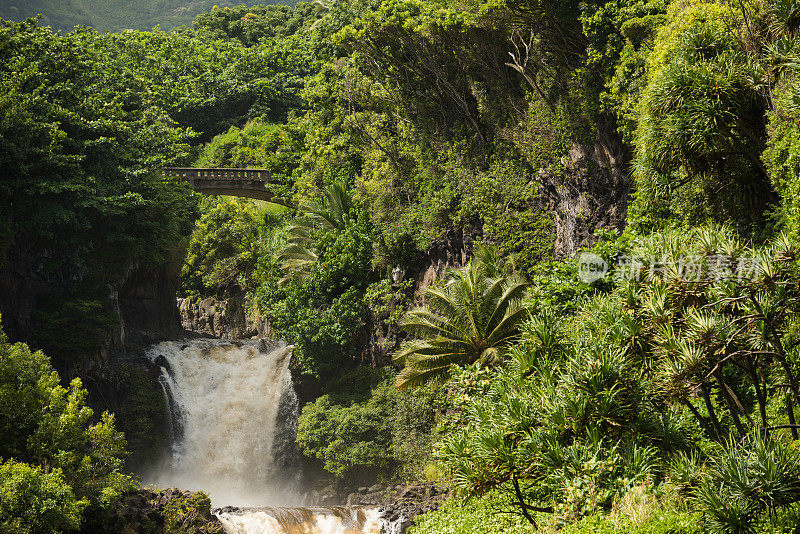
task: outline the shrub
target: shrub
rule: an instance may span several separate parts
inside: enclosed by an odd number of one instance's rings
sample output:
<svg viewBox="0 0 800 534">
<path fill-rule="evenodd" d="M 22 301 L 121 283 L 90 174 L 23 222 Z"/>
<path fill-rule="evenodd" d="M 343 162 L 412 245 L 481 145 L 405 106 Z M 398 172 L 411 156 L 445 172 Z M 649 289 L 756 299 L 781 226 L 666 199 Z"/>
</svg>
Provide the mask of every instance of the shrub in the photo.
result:
<svg viewBox="0 0 800 534">
<path fill-rule="evenodd" d="M 698 520 L 698 514 L 678 511 L 665 511 L 655 510 L 647 520 L 636 524 L 622 523 L 603 514 L 594 515 L 564 529 L 563 534 L 700 534 L 702 530 L 701 524 Z"/>
<path fill-rule="evenodd" d="M 737 446 L 732 444 L 714 459 L 707 476 L 696 494 L 695 501 L 702 512 L 707 530 L 712 533 L 754 533 L 760 531 L 761 523 L 773 517 L 775 512 L 800 501 L 800 451 L 788 447 L 778 440 L 757 432 L 751 435 L 748 443 Z"/>
<path fill-rule="evenodd" d="M 113 415 L 106 412 L 93 424 L 93 412 L 86 404 L 87 393 L 79 379 L 74 379 L 67 388 L 60 385 L 58 374 L 53 370 L 47 357 L 42 352 L 31 352 L 26 344 L 9 344 L 0 329 L 0 406 L 4 407 L 0 419 L 0 458 L 27 463 L 34 469 L 41 467 L 47 472 L 58 472 L 58 478 L 43 478 L 23 468 L 17 469 L 24 479 L 47 488 L 57 487 L 61 480 L 79 500 L 84 501 L 79 510 L 85 510 L 84 519 L 97 522 L 104 511 L 122 494 L 134 486 L 131 478 L 122 473 L 123 461 L 127 454 L 124 436 L 116 430 Z M 70 496 L 62 492 L 64 504 L 70 502 Z"/>
<path fill-rule="evenodd" d="M 768 145 L 763 157 L 769 170 L 773 186 L 782 199 L 779 210 L 783 224 L 789 234 L 796 239 L 800 236 L 800 128 L 797 121 L 800 116 L 800 100 L 795 83 L 776 92 L 776 109 L 768 114 L 769 122 L 768 130 L 769 134 Z"/>
<path fill-rule="evenodd" d="M 60 469 L 55 469 L 47 473 L 36 467 L 12 460 L 8 460 L 0 465 L 0 531 L 16 534 L 49 534 L 76 530 L 80 527 L 82 511 L 89 504 L 86 499 L 77 500 L 70 486 L 65 480 Z"/>
<path fill-rule="evenodd" d="M 447 500 L 438 510 L 421 515 L 414 519 L 413 523 L 409 530 L 409 534 L 494 534 L 500 532 L 508 534 L 526 534 L 532 532 L 531 526 L 524 521 L 521 517 L 502 513 L 504 504 L 502 496 L 498 493 L 489 493 L 483 496 L 466 500 L 452 499 Z"/>
<path fill-rule="evenodd" d="M 484 239 L 496 247 L 503 258 L 514 264 L 515 268 L 526 275 L 530 275 L 535 265 L 553 255 L 554 233 L 552 216 L 543 207 L 539 182 L 530 180 L 530 169 L 519 160 L 496 165 L 488 171 L 466 179 L 464 198 L 460 206 L 461 217 L 467 222 L 470 217 L 481 217 Z M 532 152 L 522 151 L 527 157 L 535 157 Z M 536 161 L 537 166 L 543 165 L 546 161 Z M 558 156 L 569 149 L 564 146 Z M 541 159 L 553 156 L 548 154 Z"/>
<path fill-rule="evenodd" d="M 541 351 L 536 359 L 526 353 L 534 347 L 513 349 L 510 369 L 502 369 L 483 386 L 478 384 L 485 392 L 468 399 L 461 407 L 462 424 L 443 439 L 440 456 L 449 470 L 455 487 L 468 493 L 498 488 L 521 514 L 534 521 L 533 512 L 555 512 L 564 519 L 575 519 L 610 507 L 615 498 L 624 493 L 630 485 L 640 483 L 657 475 L 656 451 L 636 436 L 645 430 L 648 414 L 640 409 L 645 399 L 640 370 L 621 354 L 608 349 L 582 345 L 568 352 L 564 362 L 553 357 L 561 353 L 560 343 L 554 343 Z"/>
<path fill-rule="evenodd" d="M 172 498 L 164 507 L 163 511 L 165 532 L 171 534 L 197 534 L 216 533 L 221 531 L 208 521 L 211 516 L 211 500 L 205 493 L 198 491 L 185 497 L 181 496 Z"/>
<path fill-rule="evenodd" d="M 393 374 L 389 369 L 379 370 L 360 368 L 343 375 L 331 389 L 337 393 L 327 393 L 304 407 L 298 422 L 298 442 L 305 455 L 322 461 L 325 470 L 340 477 L 352 477 L 374 469 L 389 476 L 399 468 L 399 473 L 417 477 L 428 457 L 428 448 L 435 411 L 435 394 L 432 390 L 400 391 L 393 386 Z"/>
<path fill-rule="evenodd" d="M 304 407 L 298 423 L 298 443 L 305 454 L 323 461 L 325 470 L 338 476 L 342 476 L 349 471 L 357 471 L 363 469 L 375 469 L 387 471 L 394 465 L 394 459 L 391 453 L 391 417 L 392 413 L 391 390 L 385 387 L 377 391 L 364 403 L 339 403 L 329 395 L 325 395 Z"/>
</svg>

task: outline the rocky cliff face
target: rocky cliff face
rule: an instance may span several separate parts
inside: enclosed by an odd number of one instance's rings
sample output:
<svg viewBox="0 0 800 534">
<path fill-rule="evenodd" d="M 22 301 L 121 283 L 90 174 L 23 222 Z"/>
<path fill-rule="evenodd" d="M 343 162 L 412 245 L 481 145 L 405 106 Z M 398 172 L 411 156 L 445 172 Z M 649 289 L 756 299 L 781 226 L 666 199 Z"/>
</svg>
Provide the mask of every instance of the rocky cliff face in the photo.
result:
<svg viewBox="0 0 800 534">
<path fill-rule="evenodd" d="M 180 336 L 182 332 L 180 318 L 175 302 L 175 296 L 179 282 L 177 274 L 174 270 L 165 267 L 157 270 L 145 271 L 134 271 L 121 286 L 117 294 L 119 310 L 121 339 L 116 347 L 121 349 L 131 344 L 148 345 L 163 340 Z"/>
<path fill-rule="evenodd" d="M 592 245 L 595 241 L 594 233 L 596 229 L 623 230 L 626 223 L 629 199 L 632 191 L 632 183 L 630 175 L 630 154 L 615 133 L 610 133 L 601 125 L 597 139 L 593 144 L 575 143 L 569 152 L 561 158 L 565 173 L 554 175 L 543 169 L 539 172 L 544 188 L 544 198 L 549 211 L 553 214 L 556 233 L 553 253 L 558 258 L 570 257 L 580 248 Z"/>
<path fill-rule="evenodd" d="M 187 331 L 206 336 L 224 339 L 242 339 L 268 337 L 271 332 L 267 321 L 255 313 L 249 311 L 251 308 L 249 299 L 244 296 L 233 296 L 227 299 L 221 300 L 212 297 L 204 298 L 196 297 L 178 298 L 177 302 L 182 328 Z"/>
<path fill-rule="evenodd" d="M 169 442 L 166 420 L 165 400 L 158 381 L 160 370 L 144 356 L 144 348 L 155 342 L 185 336 L 175 302 L 178 280 L 176 267 L 166 263 L 157 269 L 143 269 L 132 266 L 119 282 L 107 284 L 103 290 L 90 293 L 98 303 L 96 313 L 105 319 L 91 324 L 94 309 L 78 309 L 80 313 L 70 314 L 69 302 L 72 297 L 63 280 L 56 277 L 46 278 L 34 270 L 8 268 L 0 273 L 0 310 L 3 328 L 12 341 L 23 341 L 38 349 L 44 349 L 65 382 L 76 376 L 81 378 L 89 393 L 89 401 L 96 414 L 108 409 L 115 413 L 118 428 L 124 432 L 133 453 L 131 464 L 152 463 Z M 81 349 L 73 351 L 73 343 Z"/>
<path fill-rule="evenodd" d="M 112 354 L 124 353 L 131 349 L 180 335 L 182 331 L 180 320 L 175 303 L 175 294 L 178 283 L 175 268 L 165 265 L 157 269 L 142 269 L 132 266 L 121 281 L 106 284 L 104 291 L 94 292 L 97 305 L 96 314 L 104 317 L 104 322 L 89 326 L 80 323 L 80 316 L 69 316 L 69 307 L 52 309 L 52 303 L 69 299 L 68 284 L 58 277 L 47 278 L 29 270 L 9 268 L 0 272 L 0 311 L 3 329 L 11 340 L 25 341 L 34 347 L 46 349 L 59 371 L 71 375 L 82 370 L 73 367 L 77 364 L 88 368 L 105 365 Z M 92 336 L 92 344 L 83 339 L 91 352 L 78 355 L 78 361 L 73 361 L 49 345 L 43 333 L 53 331 L 56 335 L 61 327 L 65 335 L 87 330 Z M 57 317 L 54 313 L 62 313 L 66 318 Z M 59 319 L 73 322 L 58 323 Z M 81 310 L 91 318 L 92 313 Z"/>
</svg>

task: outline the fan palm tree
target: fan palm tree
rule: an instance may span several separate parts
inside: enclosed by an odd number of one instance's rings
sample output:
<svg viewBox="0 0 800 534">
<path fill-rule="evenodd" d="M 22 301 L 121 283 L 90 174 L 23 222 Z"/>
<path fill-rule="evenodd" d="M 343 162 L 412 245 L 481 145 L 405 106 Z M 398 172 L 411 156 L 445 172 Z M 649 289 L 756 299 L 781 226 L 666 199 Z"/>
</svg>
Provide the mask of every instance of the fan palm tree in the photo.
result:
<svg viewBox="0 0 800 534">
<path fill-rule="evenodd" d="M 518 339 L 521 325 L 528 317 L 528 310 L 521 304 L 526 285 L 519 277 L 489 277 L 486 273 L 496 271 L 482 262 L 474 260 L 462 269 L 450 271 L 448 280 L 442 289 L 425 289 L 424 294 L 427 305 L 410 311 L 401 321 L 401 327 L 420 338 L 405 342 L 394 356 L 394 361 L 404 366 L 396 381 L 397 387 L 409 387 L 432 381 L 442 381 L 448 377 L 452 365 L 467 365 L 478 361 L 489 364 L 499 361 L 512 343 Z"/>
<path fill-rule="evenodd" d="M 336 183 L 325 189 L 325 197 L 321 203 L 310 201 L 302 204 L 298 207 L 303 214 L 295 218 L 288 227 L 287 245 L 280 253 L 278 257 L 286 274 L 285 280 L 292 276 L 304 277 L 308 276 L 311 265 L 319 259 L 314 249 L 315 236 L 320 232 L 340 231 L 345 228 L 347 216 L 353 207 L 352 199 L 346 190 L 344 184 Z"/>
</svg>

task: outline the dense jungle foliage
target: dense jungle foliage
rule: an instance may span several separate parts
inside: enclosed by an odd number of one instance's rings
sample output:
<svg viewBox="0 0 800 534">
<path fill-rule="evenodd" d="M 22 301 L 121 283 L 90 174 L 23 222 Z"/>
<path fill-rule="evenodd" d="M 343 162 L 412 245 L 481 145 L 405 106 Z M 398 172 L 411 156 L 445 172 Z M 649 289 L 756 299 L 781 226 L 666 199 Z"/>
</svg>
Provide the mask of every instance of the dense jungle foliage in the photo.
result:
<svg viewBox="0 0 800 534">
<path fill-rule="evenodd" d="M 190 24 L 196 16 L 211 10 L 213 6 L 235 7 L 241 2 L 202 0 L 187 1 L 165 0 L 7 0 L 0 5 L 0 18 L 19 22 L 26 18 L 41 15 L 43 24 L 65 32 L 73 30 L 75 26 L 83 25 L 90 26 L 100 31 L 118 31 L 129 29 L 147 31 L 157 26 L 163 29 L 170 29 L 177 26 Z M 297 1 L 288 0 L 284 1 L 267 1 L 262 4 L 282 4 L 293 5 Z"/>
<path fill-rule="evenodd" d="M 295 347 L 295 370 L 322 394 L 302 408 L 297 439 L 309 465 L 329 481 L 428 479 L 450 487 L 453 495 L 441 510 L 418 518 L 411 532 L 793 532 L 800 522 L 800 125 L 800 5 L 792 0 L 468 0 L 345 0 L 288 7 L 215 8 L 181 29 L 101 35 L 86 28 L 58 36 L 30 21 L 0 27 L 0 141 L 5 174 L 0 185 L 0 260 L 21 272 L 58 281 L 62 290 L 41 301 L 25 338 L 65 362 L 82 362 L 101 344 L 111 323 L 106 285 L 121 280 L 132 265 L 164 264 L 189 245 L 181 276 L 183 293 L 224 298 L 246 295 L 250 306 Z M 0 487 L 33 486 L 31 502 L 51 494 L 61 530 L 74 529 L 108 502 L 99 497 L 116 463 L 84 489 L 73 467 L 16 450 L 1 454 Z M 267 168 L 276 179 L 270 188 L 296 210 L 225 198 L 197 199 L 179 185 L 157 178 L 157 167 L 169 164 Z M 594 237 L 565 250 L 563 207 L 573 190 L 623 200 L 621 223 L 596 225 Z M 594 221 L 598 204 L 574 202 L 575 225 Z M 15 526 L 35 532 L 41 520 L 16 509 Z M 20 346 L 10 344 L 3 361 L 14 362 Z M 434 281 L 426 276 L 427 267 L 444 265 Z M 82 402 L 79 384 L 66 391 Z M 626 180 L 609 181 L 618 166 Z M 88 415 L 77 426 L 91 433 Z M 117 436 L 108 417 L 104 433 Z"/>
<path fill-rule="evenodd" d="M 228 132 L 210 144 L 204 162 L 241 161 L 275 168 L 300 208 L 298 218 L 265 225 L 257 305 L 282 334 L 295 341 L 301 368 L 326 380 L 340 363 L 364 360 L 365 338 L 376 323 L 392 326 L 384 347 L 402 369 L 396 380 L 401 397 L 439 389 L 438 414 L 416 414 L 410 419 L 437 423 L 429 440 L 417 442 L 432 455 L 416 465 L 416 476 L 450 481 L 456 501 L 419 521 L 417 532 L 490 532 L 507 528 L 603 532 L 783 532 L 798 522 L 797 392 L 798 219 L 796 213 L 798 88 L 797 7 L 793 2 L 482 2 L 460 5 L 444 2 L 335 3 L 315 28 L 311 44 L 320 66 L 301 91 L 306 108 L 282 125 L 253 123 Z M 625 232 L 599 230 L 592 252 L 610 267 L 604 278 L 586 281 L 577 258 L 554 261 L 553 218 L 545 198 L 547 187 L 570 179 L 563 157 L 576 144 L 603 143 L 607 135 L 627 144 L 634 187 Z M 369 465 L 382 470 L 391 464 L 393 403 L 383 388 L 372 388 L 366 399 L 326 395 L 302 411 L 298 440 L 304 452 L 340 478 Z M 414 268 L 444 244 L 479 243 L 472 261 L 419 293 L 421 307 L 411 310 Z M 497 512 L 512 512 L 521 521 L 500 525 Z M 463 516 L 457 499 L 480 495 L 479 502 L 465 501 Z M 487 508 L 485 520 L 476 518 L 474 506 Z"/>
</svg>

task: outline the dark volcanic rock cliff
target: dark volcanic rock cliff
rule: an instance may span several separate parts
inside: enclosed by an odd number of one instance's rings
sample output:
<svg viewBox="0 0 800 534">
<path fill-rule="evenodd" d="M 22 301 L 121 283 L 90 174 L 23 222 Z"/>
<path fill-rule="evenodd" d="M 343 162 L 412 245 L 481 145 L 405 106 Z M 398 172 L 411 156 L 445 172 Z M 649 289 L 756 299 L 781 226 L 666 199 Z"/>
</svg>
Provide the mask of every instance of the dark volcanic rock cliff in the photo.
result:
<svg viewBox="0 0 800 534">
<path fill-rule="evenodd" d="M 12 341 L 23 341 L 35 348 L 46 350 L 59 371 L 68 375 L 80 374 L 82 370 L 104 366 L 113 357 L 161 340 L 179 337 L 183 332 L 175 300 L 178 279 L 174 267 L 165 265 L 155 269 L 131 268 L 120 282 L 106 284 L 104 290 L 95 292 L 97 305 L 95 316 L 102 316 L 104 320 L 89 325 L 81 324 L 82 317 L 78 314 L 68 317 L 72 322 L 58 323 L 60 313 L 69 314 L 70 307 L 54 307 L 53 302 L 70 301 L 68 285 L 58 277 L 47 278 L 23 269 L 8 268 L 0 272 L 0 311 L 3 329 Z M 60 328 L 64 337 L 85 332 L 93 339 L 77 339 L 90 352 L 78 354 L 73 358 L 59 350 L 52 338 L 58 338 Z M 91 319 L 91 309 L 86 314 Z"/>
<path fill-rule="evenodd" d="M 193 296 L 177 299 L 177 308 L 180 314 L 180 319 L 183 329 L 202 335 L 225 339 L 247 339 L 257 337 L 268 337 L 270 333 L 269 325 L 264 318 L 251 312 L 250 300 L 245 296 L 237 295 L 224 299 L 217 299 L 213 297 L 204 298 Z"/>
<path fill-rule="evenodd" d="M 554 253 L 557 258 L 569 257 L 579 249 L 593 244 L 595 240 L 594 233 L 596 229 L 623 230 L 626 224 L 629 198 L 632 192 L 632 181 L 630 175 L 630 151 L 619 139 L 616 133 L 608 133 L 602 126 L 594 144 L 575 143 L 569 152 L 562 157 L 564 172 L 556 176 L 544 170 L 539 172 L 543 185 L 545 202 L 554 219 L 555 233 Z"/>
<path fill-rule="evenodd" d="M 158 382 L 160 370 L 145 357 L 144 350 L 152 343 L 185 336 L 175 302 L 178 279 L 175 264 L 166 263 L 155 269 L 130 268 L 120 282 L 107 284 L 102 290 L 90 293 L 98 303 L 96 308 L 80 309 L 71 315 L 73 294 L 68 289 L 69 285 L 57 277 L 47 278 L 32 270 L 8 268 L 0 272 L 0 310 L 3 328 L 11 341 L 24 341 L 36 349 L 44 349 L 65 382 L 75 377 L 81 378 L 89 393 L 89 401 L 97 416 L 104 410 L 114 411 L 118 428 L 125 433 L 132 452 L 131 464 L 154 463 L 169 442 L 164 395 Z"/>
<path fill-rule="evenodd" d="M 182 335 L 183 331 L 175 301 L 175 296 L 179 281 L 176 273 L 166 267 L 158 270 L 146 271 L 135 271 L 121 286 L 118 292 L 120 319 L 120 329 L 125 337 L 116 348 L 122 348 L 131 344 L 147 344 Z"/>
</svg>

